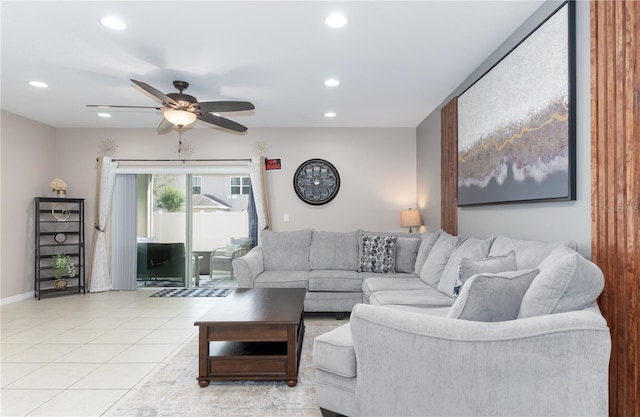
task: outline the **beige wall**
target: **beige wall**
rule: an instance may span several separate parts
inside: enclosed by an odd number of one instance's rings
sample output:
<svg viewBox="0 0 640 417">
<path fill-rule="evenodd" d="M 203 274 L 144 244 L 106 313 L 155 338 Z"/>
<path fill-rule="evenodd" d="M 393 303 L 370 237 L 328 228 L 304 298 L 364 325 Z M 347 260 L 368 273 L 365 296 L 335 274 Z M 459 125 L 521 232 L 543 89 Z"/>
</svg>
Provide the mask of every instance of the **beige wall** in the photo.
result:
<svg viewBox="0 0 640 417">
<path fill-rule="evenodd" d="M 208 128 L 195 128 L 183 134 L 183 140 L 191 145 L 193 150 L 192 158 L 219 158 L 223 159 L 250 158 L 255 141 L 267 141 L 270 147 L 267 157 L 282 159 L 282 170 L 267 172 L 273 228 L 278 231 L 293 230 L 308 227 L 331 231 L 353 230 L 357 228 L 400 231 L 399 214 L 401 209 L 416 206 L 415 128 L 378 129 L 372 128 L 331 129 L 311 128 L 266 129 L 250 129 L 246 135 L 238 135 L 221 132 Z M 117 158 L 176 158 L 177 132 L 158 136 L 154 129 L 57 129 L 57 144 L 59 173 L 69 182 L 70 195 L 87 197 L 87 223 L 93 223 L 96 159 L 101 140 L 110 139 L 118 145 Z M 327 205 L 316 207 L 301 202 L 293 192 L 292 177 L 297 167 L 306 159 L 321 158 L 329 161 L 338 169 L 341 179 L 341 186 L 338 196 Z M 283 217 L 286 212 L 291 220 L 285 224 Z"/>
<path fill-rule="evenodd" d="M 330 231 L 346 231 L 358 228 L 384 231 L 403 231 L 399 224 L 400 210 L 416 206 L 416 131 L 412 128 L 371 129 L 367 128 L 335 129 L 308 128 L 272 129 L 252 129 L 245 135 L 235 135 L 208 128 L 195 128 L 184 133 L 183 141 L 189 143 L 193 150 L 191 158 L 214 158 L 223 159 L 250 158 L 255 141 L 267 142 L 270 148 L 267 157 L 282 158 L 282 170 L 268 172 L 273 229 L 277 231 L 294 230 L 307 227 Z M 88 251 L 93 234 L 96 164 L 101 141 L 109 139 L 117 145 L 117 158 L 169 159 L 177 157 L 177 132 L 159 136 L 154 129 L 56 129 L 3 112 L 2 129 L 2 190 L 12 198 L 2 200 L 2 258 L 16 260 L 2 265 L 2 299 L 33 291 L 32 198 L 38 195 L 52 195 L 47 185 L 55 175 L 67 181 L 69 197 L 86 198 L 86 238 Z M 327 205 L 316 207 L 301 202 L 293 192 L 292 177 L 300 163 L 312 158 L 328 159 L 338 170 L 341 178 L 341 188 L 336 198 Z M 283 217 L 286 212 L 291 220 L 285 223 Z"/>
<path fill-rule="evenodd" d="M 56 159 L 55 130 L 49 126 L 26 119 L 2 110 L 1 115 L 1 174 L 2 206 L 1 217 L 0 286 L 0 296 L 4 302 L 11 297 L 19 297 L 24 294 L 33 297 L 34 279 L 33 255 L 34 211 L 33 198 L 37 196 L 54 196 L 48 185 L 56 175 L 55 166 Z"/>
<path fill-rule="evenodd" d="M 417 168 L 417 201 L 423 223 L 426 230 L 433 231 L 440 229 L 441 225 L 441 184 L 440 180 L 441 164 L 441 124 L 440 113 L 439 109 L 429 115 L 417 128 L 417 144 L 416 144 L 418 159 Z"/>
</svg>

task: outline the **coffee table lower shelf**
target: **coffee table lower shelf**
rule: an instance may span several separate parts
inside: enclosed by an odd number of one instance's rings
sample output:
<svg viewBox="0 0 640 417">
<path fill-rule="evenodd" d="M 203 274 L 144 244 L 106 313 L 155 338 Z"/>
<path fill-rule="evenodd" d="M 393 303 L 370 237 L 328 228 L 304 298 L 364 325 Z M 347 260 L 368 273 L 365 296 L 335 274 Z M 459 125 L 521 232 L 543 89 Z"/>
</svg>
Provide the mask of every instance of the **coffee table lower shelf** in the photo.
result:
<svg viewBox="0 0 640 417">
<path fill-rule="evenodd" d="M 297 385 L 297 370 L 300 361 L 301 345 L 304 338 L 304 325 L 300 325 L 296 339 L 298 343 L 295 350 L 297 354 L 294 359 L 296 372 L 293 376 L 289 368 L 288 342 L 279 342 L 246 342 L 224 341 L 209 341 L 209 350 L 207 359 L 207 376 L 198 376 L 198 382 L 201 387 L 207 387 L 212 380 L 224 381 L 233 380 L 285 380 L 290 387 Z"/>
</svg>

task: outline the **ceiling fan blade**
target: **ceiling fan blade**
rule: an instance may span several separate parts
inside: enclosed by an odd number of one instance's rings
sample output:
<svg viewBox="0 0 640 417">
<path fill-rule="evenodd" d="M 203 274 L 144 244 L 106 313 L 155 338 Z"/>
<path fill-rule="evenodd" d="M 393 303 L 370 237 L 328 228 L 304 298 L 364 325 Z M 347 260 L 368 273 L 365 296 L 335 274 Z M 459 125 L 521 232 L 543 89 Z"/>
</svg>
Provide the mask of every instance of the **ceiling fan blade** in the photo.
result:
<svg viewBox="0 0 640 417">
<path fill-rule="evenodd" d="M 85 105 L 86 107 L 105 108 L 133 108 L 150 109 L 161 110 L 161 108 L 159 107 L 143 106 L 136 106 L 116 105 L 106 105 L 102 104 L 98 105 L 90 104 L 89 105 Z"/>
<path fill-rule="evenodd" d="M 209 113 L 205 112 L 197 117 L 199 120 L 237 132 L 243 132 L 248 131 L 246 127 L 242 125 L 225 118 L 213 115 Z"/>
<path fill-rule="evenodd" d="M 163 117 L 163 118 L 159 125 L 157 129 L 158 133 L 162 134 L 171 131 L 174 126 L 173 124 Z"/>
<path fill-rule="evenodd" d="M 178 106 L 177 102 L 165 94 L 151 86 L 146 83 L 132 79 L 131 81 L 147 92 L 160 100 L 161 102 L 171 104 Z"/>
<path fill-rule="evenodd" d="M 243 101 L 213 101 L 209 102 L 200 102 L 199 104 L 201 111 L 208 112 L 208 113 L 215 112 L 228 112 L 237 111 L 254 110 L 255 108 L 253 104 L 249 102 Z"/>
</svg>

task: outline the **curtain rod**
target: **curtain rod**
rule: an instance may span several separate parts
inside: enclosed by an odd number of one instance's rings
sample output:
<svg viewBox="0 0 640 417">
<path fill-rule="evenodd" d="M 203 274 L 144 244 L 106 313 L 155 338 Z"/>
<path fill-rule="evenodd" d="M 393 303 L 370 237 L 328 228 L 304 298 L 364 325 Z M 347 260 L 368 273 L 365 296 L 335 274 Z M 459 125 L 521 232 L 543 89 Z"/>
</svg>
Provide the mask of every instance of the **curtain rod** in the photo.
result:
<svg viewBox="0 0 640 417">
<path fill-rule="evenodd" d="M 250 162 L 252 159 L 121 159 L 113 158 L 112 161 L 127 162 Z M 99 158 L 96 159 L 98 162 Z"/>
</svg>

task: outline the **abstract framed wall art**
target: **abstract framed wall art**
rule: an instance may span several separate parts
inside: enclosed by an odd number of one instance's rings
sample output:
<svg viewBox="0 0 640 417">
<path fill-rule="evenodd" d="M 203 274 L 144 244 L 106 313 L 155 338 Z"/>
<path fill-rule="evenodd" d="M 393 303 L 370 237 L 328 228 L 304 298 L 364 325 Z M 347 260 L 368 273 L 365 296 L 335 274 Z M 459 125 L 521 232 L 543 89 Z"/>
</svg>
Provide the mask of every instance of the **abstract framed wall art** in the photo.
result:
<svg viewBox="0 0 640 417">
<path fill-rule="evenodd" d="M 296 193 L 301 200 L 308 204 L 316 206 L 326 204 L 335 198 L 340 188 L 340 177 L 336 168 L 328 161 L 321 159 L 310 159 L 301 164 L 296 171 L 293 178 L 293 186 Z"/>
<path fill-rule="evenodd" d="M 458 206 L 539 201 L 576 200 L 575 155 L 575 5 L 570 1 L 561 6 L 458 98 Z"/>
</svg>

